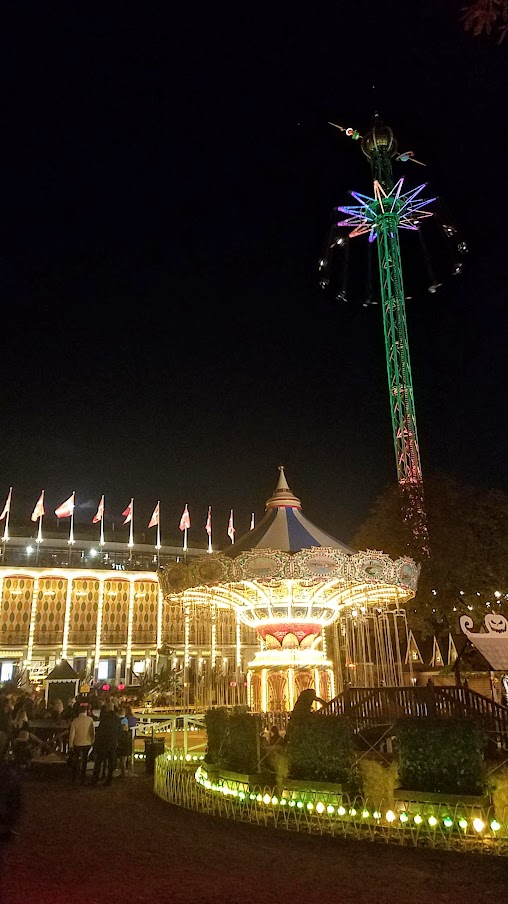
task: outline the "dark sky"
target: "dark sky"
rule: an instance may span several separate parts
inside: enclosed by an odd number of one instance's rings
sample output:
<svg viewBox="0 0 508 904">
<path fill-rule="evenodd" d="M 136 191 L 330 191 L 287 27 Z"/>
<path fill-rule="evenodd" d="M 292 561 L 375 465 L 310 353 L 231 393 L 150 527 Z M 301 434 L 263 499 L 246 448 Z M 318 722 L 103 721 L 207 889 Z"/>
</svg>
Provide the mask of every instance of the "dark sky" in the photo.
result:
<svg viewBox="0 0 508 904">
<path fill-rule="evenodd" d="M 383 487 L 395 478 L 380 306 L 363 308 L 360 297 L 341 304 L 319 290 L 317 269 L 332 207 L 347 202 L 347 190 L 371 191 L 370 170 L 359 146 L 326 125 L 329 119 L 366 130 L 376 108 L 396 132 L 401 150 L 412 149 L 428 168 L 399 164 L 409 186 L 429 178 L 433 194 L 442 195 L 470 249 L 462 278 L 449 278 L 437 295 L 428 294 L 425 269 L 411 249 L 407 251 L 408 318 L 423 474 L 448 473 L 466 481 L 507 489 L 506 346 L 507 227 L 506 222 L 507 46 L 464 35 L 459 19 L 461 3 L 358 2 L 282 3 L 173 4 L 133 3 L 13 5 L 4 17 L 4 220 L 5 224 L 1 404 L 1 494 L 14 484 L 14 519 L 27 520 L 42 486 L 51 510 L 75 489 L 79 505 L 106 493 L 109 521 L 135 496 L 138 528 L 143 530 L 156 500 L 162 499 L 164 524 L 173 534 L 186 501 L 191 509 L 194 542 L 203 541 L 207 504 L 213 504 L 216 539 L 226 541 L 227 515 L 233 506 L 238 535 L 247 530 L 251 509 L 260 517 L 283 461 L 292 490 L 301 496 L 306 514 L 340 538 L 350 537 Z M 363 279 L 365 245 L 356 249 L 350 267 Z"/>
</svg>

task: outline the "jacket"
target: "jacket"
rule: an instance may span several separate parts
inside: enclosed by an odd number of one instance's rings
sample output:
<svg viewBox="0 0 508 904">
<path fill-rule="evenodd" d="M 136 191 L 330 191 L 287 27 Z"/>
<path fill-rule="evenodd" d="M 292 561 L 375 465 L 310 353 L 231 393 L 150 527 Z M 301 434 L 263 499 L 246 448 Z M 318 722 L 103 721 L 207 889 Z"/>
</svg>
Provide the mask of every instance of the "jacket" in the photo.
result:
<svg viewBox="0 0 508 904">
<path fill-rule="evenodd" d="M 80 713 L 71 724 L 69 735 L 69 747 L 89 746 L 93 744 L 95 736 L 95 731 L 93 719 L 85 713 Z"/>
</svg>

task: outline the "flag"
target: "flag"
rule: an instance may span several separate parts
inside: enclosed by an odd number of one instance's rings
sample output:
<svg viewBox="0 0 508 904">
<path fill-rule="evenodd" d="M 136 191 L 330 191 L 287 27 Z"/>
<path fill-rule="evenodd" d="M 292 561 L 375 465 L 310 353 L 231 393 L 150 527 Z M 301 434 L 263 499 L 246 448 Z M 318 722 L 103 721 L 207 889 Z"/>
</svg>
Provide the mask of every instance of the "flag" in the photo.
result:
<svg viewBox="0 0 508 904">
<path fill-rule="evenodd" d="M 132 521 L 133 511 L 133 499 L 130 499 L 132 500 L 124 512 L 123 510 L 122 516 L 126 518 L 125 519 L 123 523 L 124 525 L 129 523 Z"/>
<path fill-rule="evenodd" d="M 250 530 L 254 530 L 255 526 L 255 514 L 254 511 L 251 515 L 251 517 Z"/>
<path fill-rule="evenodd" d="M 231 510 L 229 520 L 227 533 L 230 538 L 232 543 L 234 543 L 235 527 L 234 529 L 233 518 L 233 510 Z"/>
<path fill-rule="evenodd" d="M 4 508 L 0 516 L 0 520 L 2 520 L 6 517 L 8 513 L 10 513 L 11 502 L 12 492 L 12 486 L 9 491 L 7 499 L 5 503 Z"/>
<path fill-rule="evenodd" d="M 158 502 L 155 508 L 147 528 L 151 528 L 158 525 L 159 523 L 159 502 Z"/>
<path fill-rule="evenodd" d="M 73 513 L 74 509 L 74 492 L 64 503 L 55 510 L 55 514 L 58 519 L 66 517 L 71 517 Z"/>
<path fill-rule="evenodd" d="M 183 531 L 191 527 L 190 515 L 188 509 L 188 505 L 186 504 L 182 515 L 180 520 L 179 529 Z"/>
<path fill-rule="evenodd" d="M 35 522 L 41 518 L 45 514 L 44 503 L 44 490 L 43 490 L 37 502 L 33 512 L 31 516 L 31 521 Z"/>
<path fill-rule="evenodd" d="M 205 529 L 209 537 L 211 537 L 212 531 L 211 505 L 208 509 L 207 519 L 205 527 Z"/>
<path fill-rule="evenodd" d="M 96 514 L 93 518 L 92 521 L 94 524 L 102 521 L 104 513 L 104 494 L 100 500 Z"/>
</svg>

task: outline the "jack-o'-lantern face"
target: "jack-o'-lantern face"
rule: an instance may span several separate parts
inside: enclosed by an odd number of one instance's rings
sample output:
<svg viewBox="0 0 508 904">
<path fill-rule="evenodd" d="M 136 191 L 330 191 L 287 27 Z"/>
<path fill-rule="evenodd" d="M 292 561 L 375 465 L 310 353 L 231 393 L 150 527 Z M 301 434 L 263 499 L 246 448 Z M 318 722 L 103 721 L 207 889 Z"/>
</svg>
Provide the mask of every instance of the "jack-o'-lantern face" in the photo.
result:
<svg viewBox="0 0 508 904">
<path fill-rule="evenodd" d="M 485 618 L 485 623 L 489 632 L 492 632 L 498 634 L 504 634 L 508 633 L 508 622 L 504 616 L 488 613 Z"/>
</svg>

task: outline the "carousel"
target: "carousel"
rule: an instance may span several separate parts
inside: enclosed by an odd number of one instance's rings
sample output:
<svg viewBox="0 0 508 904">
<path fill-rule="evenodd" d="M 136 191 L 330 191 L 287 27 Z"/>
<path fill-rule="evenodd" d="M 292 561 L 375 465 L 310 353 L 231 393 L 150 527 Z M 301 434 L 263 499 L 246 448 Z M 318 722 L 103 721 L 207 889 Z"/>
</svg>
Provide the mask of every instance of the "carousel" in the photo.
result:
<svg viewBox="0 0 508 904">
<path fill-rule="evenodd" d="M 238 640 L 241 627 L 257 640 L 258 648 L 243 667 L 240 642 L 236 652 L 238 679 L 245 678 L 247 702 L 254 711 L 291 710 L 300 691 L 312 686 L 320 698 L 331 699 L 346 686 L 401 686 L 404 682 L 404 665 L 407 649 L 407 628 L 404 604 L 415 595 L 419 569 L 411 558 L 404 557 L 394 560 L 380 551 L 357 552 L 326 533 L 304 517 L 300 500 L 290 490 L 282 466 L 275 491 L 266 503 L 266 513 L 258 525 L 226 550 L 186 563 L 179 563 L 160 570 L 159 577 L 166 605 L 180 609 L 190 637 L 190 620 L 225 610 L 235 612 Z M 215 663 L 213 630 L 210 651 L 212 667 Z"/>
</svg>

